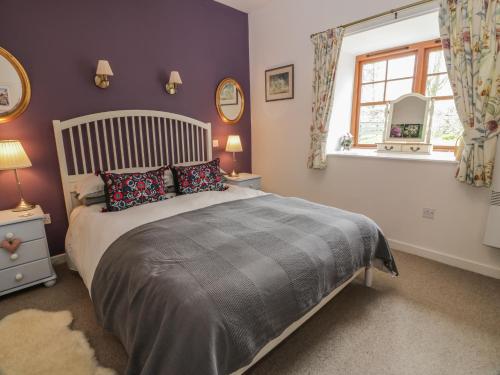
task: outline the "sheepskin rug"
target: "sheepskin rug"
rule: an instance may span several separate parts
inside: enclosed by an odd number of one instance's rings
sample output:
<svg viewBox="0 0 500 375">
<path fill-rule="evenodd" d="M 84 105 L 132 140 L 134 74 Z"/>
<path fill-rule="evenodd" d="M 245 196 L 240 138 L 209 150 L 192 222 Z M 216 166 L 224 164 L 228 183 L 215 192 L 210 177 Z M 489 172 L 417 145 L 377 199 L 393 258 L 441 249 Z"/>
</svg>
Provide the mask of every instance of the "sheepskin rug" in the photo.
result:
<svg viewBox="0 0 500 375">
<path fill-rule="evenodd" d="M 0 321 L 0 375 L 7 375 L 114 375 L 115 371 L 99 366 L 94 355 L 94 351 L 90 346 L 83 333 L 79 331 L 73 331 L 69 327 L 73 319 L 72 315 L 69 311 L 51 312 L 29 309 L 9 315 Z"/>
</svg>

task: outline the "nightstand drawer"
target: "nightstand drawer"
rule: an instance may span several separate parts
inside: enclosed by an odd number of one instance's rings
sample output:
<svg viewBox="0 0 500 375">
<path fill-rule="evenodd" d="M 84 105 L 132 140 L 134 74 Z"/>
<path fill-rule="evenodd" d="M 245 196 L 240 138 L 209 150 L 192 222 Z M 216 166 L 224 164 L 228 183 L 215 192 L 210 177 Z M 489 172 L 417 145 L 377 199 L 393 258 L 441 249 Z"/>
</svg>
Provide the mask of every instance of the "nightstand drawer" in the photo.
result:
<svg viewBox="0 0 500 375">
<path fill-rule="evenodd" d="M 32 220 L 3 226 L 0 227 L 0 241 L 6 239 L 6 234 L 12 233 L 15 239 L 19 239 L 23 242 L 31 241 L 37 239 L 45 238 L 45 232 L 44 225 L 42 220 Z"/>
<path fill-rule="evenodd" d="M 46 278 L 52 275 L 51 268 L 47 258 L 15 267 L 10 268 L 0 271 L 0 291 L 3 291 L 14 288 Z"/>
<path fill-rule="evenodd" d="M 20 244 L 22 245 L 16 250 L 17 260 L 15 256 L 14 256 L 5 250 L 0 249 L 0 270 L 30 262 L 48 257 L 47 246 L 45 239 L 39 239 L 37 240 L 31 241 Z"/>
</svg>

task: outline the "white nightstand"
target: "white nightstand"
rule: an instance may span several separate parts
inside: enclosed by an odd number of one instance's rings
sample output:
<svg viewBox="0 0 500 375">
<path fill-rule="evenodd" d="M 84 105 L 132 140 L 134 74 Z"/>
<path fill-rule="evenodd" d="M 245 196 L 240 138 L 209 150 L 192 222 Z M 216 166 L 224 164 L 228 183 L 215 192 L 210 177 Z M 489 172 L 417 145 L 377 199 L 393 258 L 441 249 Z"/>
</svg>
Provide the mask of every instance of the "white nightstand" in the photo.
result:
<svg viewBox="0 0 500 375">
<path fill-rule="evenodd" d="M 0 296 L 6 294 L 38 284 L 43 283 L 48 287 L 53 286 L 57 277 L 52 266 L 46 236 L 44 225 L 44 213 L 38 205 L 35 209 L 22 212 L 0 211 L 0 247 L 2 240 L 12 240 L 19 239 L 21 243 L 17 250 L 12 254 L 7 250 L 0 248 Z"/>
<path fill-rule="evenodd" d="M 261 188 L 261 176 L 253 174 L 245 173 L 239 173 L 239 177 L 231 177 L 226 175 L 225 178 L 227 179 L 226 183 L 231 185 L 235 185 L 243 187 L 246 187 L 258 190 L 262 189 Z"/>
</svg>

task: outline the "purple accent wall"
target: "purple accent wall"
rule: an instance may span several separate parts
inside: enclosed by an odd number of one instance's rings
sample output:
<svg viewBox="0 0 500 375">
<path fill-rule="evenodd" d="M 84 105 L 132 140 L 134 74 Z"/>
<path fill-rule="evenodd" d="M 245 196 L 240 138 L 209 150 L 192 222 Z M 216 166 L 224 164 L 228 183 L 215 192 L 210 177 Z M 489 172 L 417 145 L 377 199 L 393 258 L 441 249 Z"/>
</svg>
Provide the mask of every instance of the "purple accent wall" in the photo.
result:
<svg viewBox="0 0 500 375">
<path fill-rule="evenodd" d="M 21 170 L 20 174 L 26 198 L 41 205 L 45 211 L 52 215 L 52 224 L 46 227 L 52 255 L 63 252 L 67 223 L 52 125 L 53 118 L 63 120 L 96 112 L 126 109 L 150 109 L 177 113 L 212 123 L 213 138 L 218 139 L 221 146 L 214 151 L 214 157 L 221 156 L 223 168 L 231 169 L 231 156 L 222 150 L 228 134 L 240 134 L 245 152 L 239 155 L 239 166 L 242 171 L 251 171 L 251 143 L 248 30 L 248 19 L 246 14 L 210 0 L 156 0 L 152 1 L 112 0 L 59 1 L 55 0 L 2 0 L 0 29 L 0 45 L 18 58 L 26 69 L 32 85 L 32 99 L 27 111 L 15 121 L 0 126 L 0 139 L 20 139 L 33 163 L 33 168 Z M 236 126 L 224 125 L 215 110 L 214 95 L 218 82 L 228 76 L 235 77 L 243 87 L 247 104 L 243 118 Z M 13 171 L 0 171 L 0 209 L 7 209 L 15 205 L 18 200 Z M 98 59 L 108 59 L 115 74 L 108 89 L 102 90 L 94 86 L 93 79 Z M 165 93 L 164 85 L 171 70 L 179 70 L 184 83 L 176 96 Z"/>
</svg>

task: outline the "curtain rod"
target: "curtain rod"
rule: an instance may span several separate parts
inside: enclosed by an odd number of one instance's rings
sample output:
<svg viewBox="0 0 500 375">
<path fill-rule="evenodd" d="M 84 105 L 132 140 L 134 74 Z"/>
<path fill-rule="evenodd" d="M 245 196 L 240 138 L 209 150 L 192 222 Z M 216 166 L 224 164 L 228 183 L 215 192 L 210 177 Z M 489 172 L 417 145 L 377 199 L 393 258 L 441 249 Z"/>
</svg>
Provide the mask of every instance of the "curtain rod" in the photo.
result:
<svg viewBox="0 0 500 375">
<path fill-rule="evenodd" d="M 375 19 L 386 16 L 392 14 L 396 14 L 401 11 L 408 9 L 428 3 L 434 2 L 436 0 L 422 0 L 417 2 L 403 6 L 384 12 L 371 16 L 352 22 L 342 25 L 339 27 L 346 28 L 362 23 Z M 318 32 L 310 35 L 313 37 L 323 32 Z"/>
</svg>

